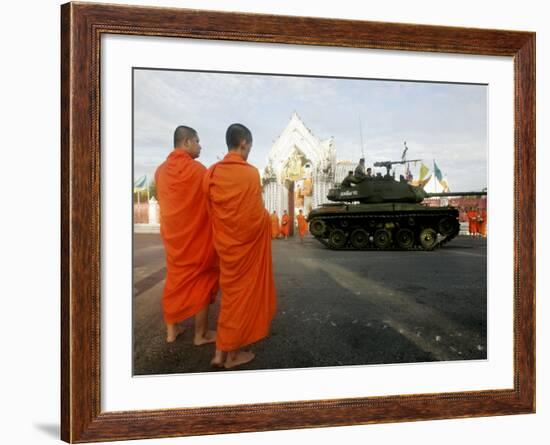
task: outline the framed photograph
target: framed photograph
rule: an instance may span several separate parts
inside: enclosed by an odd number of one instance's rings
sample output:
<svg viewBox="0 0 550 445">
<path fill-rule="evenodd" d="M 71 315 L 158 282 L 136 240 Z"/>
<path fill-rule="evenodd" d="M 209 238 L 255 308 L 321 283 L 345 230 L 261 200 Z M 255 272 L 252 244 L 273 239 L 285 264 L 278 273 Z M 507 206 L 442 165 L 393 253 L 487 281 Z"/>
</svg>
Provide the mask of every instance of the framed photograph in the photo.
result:
<svg viewBox="0 0 550 445">
<path fill-rule="evenodd" d="M 62 320 L 61 439 L 73 443 L 528 413 L 535 412 L 535 33 L 131 6 L 69 3 L 61 7 L 62 45 L 62 188 Z"/>
</svg>

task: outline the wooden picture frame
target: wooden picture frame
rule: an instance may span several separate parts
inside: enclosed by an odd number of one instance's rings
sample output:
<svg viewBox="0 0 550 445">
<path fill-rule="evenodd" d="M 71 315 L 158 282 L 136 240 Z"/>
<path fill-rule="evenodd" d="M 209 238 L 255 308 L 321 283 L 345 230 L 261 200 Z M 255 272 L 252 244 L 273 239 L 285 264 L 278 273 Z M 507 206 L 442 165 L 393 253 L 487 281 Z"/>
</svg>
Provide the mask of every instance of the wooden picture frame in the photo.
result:
<svg viewBox="0 0 550 445">
<path fill-rule="evenodd" d="M 329 19 L 97 4 L 68 3 L 61 6 L 61 172 L 61 331 L 61 438 L 70 443 L 330 426 L 527 413 L 535 412 L 535 34 L 528 32 L 460 28 Z M 514 169 L 514 389 L 322 400 L 144 411 L 102 412 L 100 401 L 100 279 L 100 112 L 100 74 L 101 38 L 102 34 L 117 34 L 345 47 L 506 56 L 512 56 L 514 61 L 515 126 Z"/>
</svg>

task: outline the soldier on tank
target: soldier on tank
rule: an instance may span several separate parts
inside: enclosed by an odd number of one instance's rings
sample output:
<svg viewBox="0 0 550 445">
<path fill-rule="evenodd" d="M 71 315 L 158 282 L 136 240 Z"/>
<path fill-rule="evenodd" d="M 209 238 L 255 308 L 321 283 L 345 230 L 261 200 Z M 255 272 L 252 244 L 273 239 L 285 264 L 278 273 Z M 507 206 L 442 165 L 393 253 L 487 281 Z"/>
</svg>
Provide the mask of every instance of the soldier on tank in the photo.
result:
<svg viewBox="0 0 550 445">
<path fill-rule="evenodd" d="M 342 180 L 341 185 L 343 187 L 352 187 L 353 184 L 357 184 L 359 182 L 353 174 L 354 172 L 350 170 L 349 172 L 348 170 L 348 175 Z"/>
<path fill-rule="evenodd" d="M 360 158 L 359 163 L 355 169 L 354 176 L 360 181 L 361 181 L 367 177 L 366 173 L 365 172 L 365 160 L 364 158 Z"/>
</svg>

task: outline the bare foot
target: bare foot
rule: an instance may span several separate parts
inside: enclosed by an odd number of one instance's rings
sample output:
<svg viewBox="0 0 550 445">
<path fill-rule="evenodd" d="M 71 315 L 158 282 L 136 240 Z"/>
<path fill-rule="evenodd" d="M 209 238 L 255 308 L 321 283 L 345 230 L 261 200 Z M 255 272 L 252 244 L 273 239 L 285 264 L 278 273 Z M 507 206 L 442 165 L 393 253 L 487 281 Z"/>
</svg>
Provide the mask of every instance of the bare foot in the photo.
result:
<svg viewBox="0 0 550 445">
<path fill-rule="evenodd" d="M 175 341 L 179 335 L 183 333 L 185 329 L 175 324 L 173 325 L 167 325 L 167 340 L 166 338 L 167 343 L 171 343 Z"/>
<path fill-rule="evenodd" d="M 217 349 L 213 358 L 210 362 L 211 366 L 220 368 L 223 367 L 226 359 L 226 353 L 222 351 L 218 350 Z"/>
<path fill-rule="evenodd" d="M 208 330 L 210 331 L 206 331 L 206 333 L 201 336 L 199 336 L 195 335 L 194 340 L 194 346 L 198 346 L 215 342 L 216 338 L 216 331 Z"/>
<path fill-rule="evenodd" d="M 229 353 L 225 362 L 224 367 L 228 369 L 248 363 L 255 358 L 255 354 L 250 351 L 238 351 L 236 352 Z"/>
</svg>

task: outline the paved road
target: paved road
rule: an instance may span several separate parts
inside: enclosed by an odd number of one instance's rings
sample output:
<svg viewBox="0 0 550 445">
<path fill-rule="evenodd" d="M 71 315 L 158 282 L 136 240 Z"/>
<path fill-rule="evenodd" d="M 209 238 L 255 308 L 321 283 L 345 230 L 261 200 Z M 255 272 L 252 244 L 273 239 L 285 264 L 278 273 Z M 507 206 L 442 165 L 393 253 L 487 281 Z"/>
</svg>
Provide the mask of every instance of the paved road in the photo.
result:
<svg viewBox="0 0 550 445">
<path fill-rule="evenodd" d="M 271 369 L 475 359 L 486 359 L 486 240 L 460 236 L 443 248 L 432 252 L 377 252 L 329 251 L 310 237 L 302 245 L 295 239 L 273 241 L 274 270 L 278 295 L 278 312 L 272 326 L 272 336 L 251 347 L 257 359 L 239 369 Z M 189 320 L 183 324 L 189 329 L 172 344 L 166 344 L 160 302 L 165 272 L 163 248 L 158 234 L 139 234 L 134 237 L 134 375 L 213 371 L 208 364 L 214 350 L 214 345 L 192 346 L 192 325 Z M 211 324 L 214 329 L 219 304 L 212 306 Z"/>
</svg>

